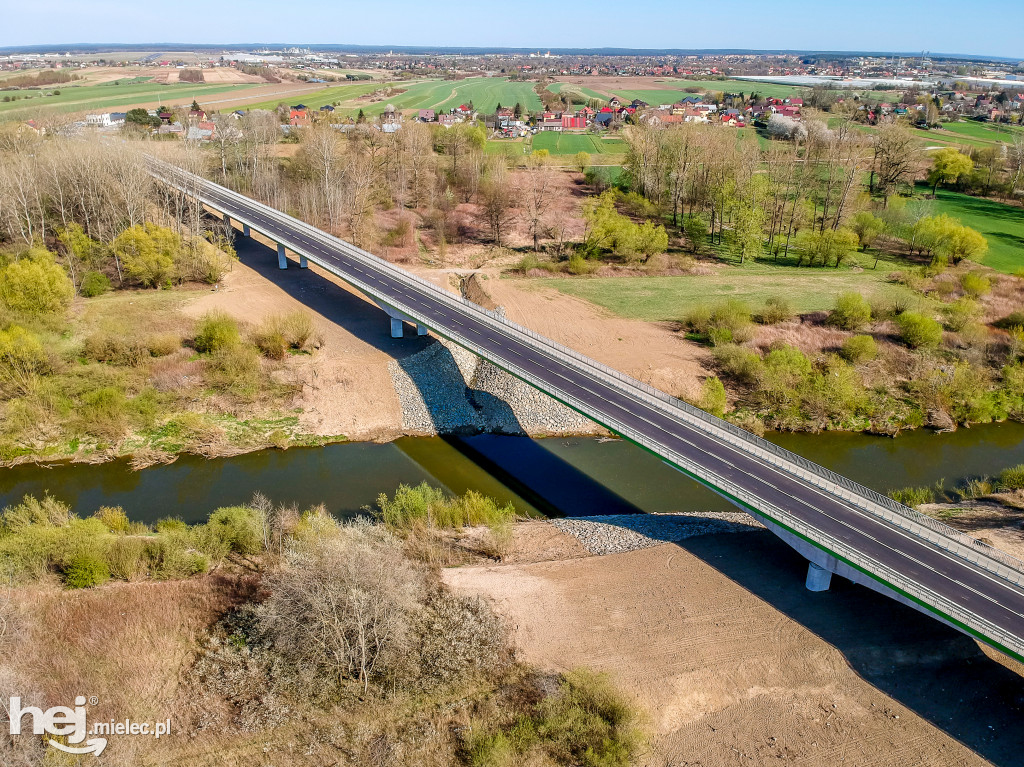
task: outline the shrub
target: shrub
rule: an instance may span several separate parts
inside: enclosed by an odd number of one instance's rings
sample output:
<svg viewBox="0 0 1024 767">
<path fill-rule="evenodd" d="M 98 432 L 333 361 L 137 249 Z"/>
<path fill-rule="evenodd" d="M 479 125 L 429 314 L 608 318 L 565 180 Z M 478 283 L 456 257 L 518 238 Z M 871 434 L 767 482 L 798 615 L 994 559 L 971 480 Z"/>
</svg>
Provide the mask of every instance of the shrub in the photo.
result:
<svg viewBox="0 0 1024 767">
<path fill-rule="evenodd" d="M 68 308 L 74 296 L 74 287 L 63 268 L 54 262 L 52 254 L 43 251 L 41 256 L 25 257 L 0 269 L 0 301 L 11 312 L 28 316 L 63 313 Z"/>
<path fill-rule="evenodd" d="M 181 348 L 181 337 L 174 333 L 163 333 L 152 336 L 148 339 L 147 344 L 150 355 L 154 357 L 162 357 L 172 354 Z"/>
<path fill-rule="evenodd" d="M 83 356 L 93 361 L 109 363 L 122 366 L 137 366 L 150 357 L 150 351 L 147 344 L 124 333 L 97 332 L 87 337 L 84 342 L 83 351 Z"/>
<path fill-rule="evenodd" d="M 269 316 L 262 321 L 253 336 L 254 343 L 264 355 L 273 359 L 283 359 L 288 349 L 303 349 L 314 331 L 312 316 L 307 312 L 300 310 L 286 314 Z"/>
<path fill-rule="evenodd" d="M 237 321 L 222 311 L 209 312 L 201 319 L 194 342 L 195 349 L 201 353 L 213 353 L 239 344 L 241 337 Z"/>
<path fill-rule="evenodd" d="M 763 361 L 760 356 L 752 350 L 734 345 L 726 345 L 715 349 L 715 359 L 722 372 L 730 377 L 747 384 L 753 384 L 762 376 L 764 369 Z"/>
<path fill-rule="evenodd" d="M 82 279 L 80 289 L 80 294 L 84 297 L 90 298 L 98 296 L 108 292 L 111 288 L 111 283 L 108 277 L 103 273 L 96 271 L 90 271 L 85 273 Z"/>
<path fill-rule="evenodd" d="M 509 728 L 490 733 L 483 727 L 470 727 L 466 748 L 473 765 L 568 764 L 590 767 L 627 767 L 639 753 L 644 742 L 639 725 L 639 715 L 635 708 L 615 690 L 607 675 L 578 668 L 565 675 L 556 694 L 543 699 L 532 714 L 522 716 Z"/>
<path fill-rule="evenodd" d="M 874 338 L 868 335 L 856 335 L 846 340 L 843 345 L 841 351 L 841 356 L 853 364 L 857 364 L 875 359 L 878 353 L 878 349 L 877 344 Z"/>
<path fill-rule="evenodd" d="M 247 506 L 236 506 L 217 509 L 211 515 L 207 524 L 210 531 L 221 541 L 228 545 L 232 551 L 245 555 L 257 554 L 263 550 L 264 546 L 263 528 L 266 521 L 265 516 L 260 510 Z"/>
<path fill-rule="evenodd" d="M 958 333 L 980 316 L 981 312 L 977 302 L 970 298 L 964 297 L 956 301 L 944 308 L 947 329 Z"/>
<path fill-rule="evenodd" d="M 210 359 L 210 376 L 213 382 L 240 398 L 250 399 L 256 396 L 261 389 L 262 383 L 262 371 L 259 354 L 255 347 L 245 344 L 238 344 L 219 349 Z"/>
<path fill-rule="evenodd" d="M 107 563 L 96 553 L 89 552 L 76 555 L 64 568 L 64 584 L 70 588 L 90 588 L 101 584 L 110 579 L 110 573 Z"/>
<path fill-rule="evenodd" d="M 844 330 L 857 330 L 871 321 L 871 308 L 868 302 L 859 292 L 848 292 L 840 295 L 837 299 L 835 307 L 829 315 L 829 323 Z"/>
<path fill-rule="evenodd" d="M 124 510 L 120 507 L 110 507 L 104 506 L 97 510 L 92 516 L 99 520 L 110 532 L 119 533 L 127 533 L 130 527 L 130 523 Z"/>
<path fill-rule="evenodd" d="M 960 280 L 961 286 L 965 293 L 970 296 L 976 298 L 989 293 L 991 289 L 991 283 L 988 277 L 976 272 L 970 272 L 962 275 Z"/>
<path fill-rule="evenodd" d="M 770 297 L 766 299 L 764 307 L 757 317 L 762 324 L 772 325 L 787 321 L 793 318 L 794 313 L 790 305 L 785 299 L 778 297 Z"/>
<path fill-rule="evenodd" d="M 113 540 L 106 554 L 105 558 L 111 577 L 127 581 L 133 581 L 145 577 L 149 572 L 150 560 L 147 554 L 148 549 L 146 540 L 133 537 L 121 536 Z"/>
<path fill-rule="evenodd" d="M 741 343 L 753 337 L 751 313 L 749 306 L 743 302 L 735 299 L 730 299 L 709 309 L 701 306 L 695 307 L 685 318 L 684 323 L 693 331 L 707 338 L 713 346 L 721 346 L 732 342 Z"/>
<path fill-rule="evenodd" d="M 916 507 L 925 504 L 934 502 L 935 498 L 934 491 L 929 487 L 908 487 L 890 492 L 890 497 L 897 502 L 910 507 Z"/>
<path fill-rule="evenodd" d="M 131 410 L 129 400 L 120 388 L 108 386 L 83 394 L 77 413 L 79 422 L 84 431 L 97 437 L 114 439 L 123 435 L 129 428 L 131 421 Z"/>
<path fill-rule="evenodd" d="M 1016 311 L 998 320 L 994 324 L 995 326 L 1002 329 L 1008 329 L 1014 327 L 1024 327 L 1024 311 Z"/>
<path fill-rule="evenodd" d="M 471 490 L 460 496 L 449 496 L 443 491 L 424 482 L 414 488 L 403 483 L 397 488 L 393 500 L 383 493 L 378 496 L 376 517 L 392 529 L 408 530 L 420 527 L 439 529 L 450 529 L 483 525 L 493 526 L 507 524 L 515 519 L 516 513 L 512 505 L 499 506 L 494 500 Z"/>
<path fill-rule="evenodd" d="M 727 394 L 724 386 L 720 379 L 716 376 L 710 376 L 703 382 L 701 398 L 698 404 L 700 408 L 718 417 L 722 417 L 728 404 Z"/>
<path fill-rule="evenodd" d="M 569 258 L 566 264 L 566 271 L 577 276 L 581 276 L 593 273 L 599 266 L 585 259 L 579 252 L 574 252 Z"/>
<path fill-rule="evenodd" d="M 1024 465 L 1017 465 L 1017 466 L 1005 469 L 999 473 L 998 484 L 1001 490 L 1019 490 L 1024 489 Z"/>
<path fill-rule="evenodd" d="M 901 339 L 911 348 L 918 348 L 934 346 L 942 341 L 942 326 L 933 319 L 917 312 L 906 311 L 896 318 L 896 323 Z"/>
<path fill-rule="evenodd" d="M 48 357 L 41 343 L 36 335 L 18 325 L 13 325 L 4 330 L 0 330 L 0 384 L 4 389 L 21 394 L 27 394 L 36 376 L 47 371 L 49 367 Z"/>
</svg>

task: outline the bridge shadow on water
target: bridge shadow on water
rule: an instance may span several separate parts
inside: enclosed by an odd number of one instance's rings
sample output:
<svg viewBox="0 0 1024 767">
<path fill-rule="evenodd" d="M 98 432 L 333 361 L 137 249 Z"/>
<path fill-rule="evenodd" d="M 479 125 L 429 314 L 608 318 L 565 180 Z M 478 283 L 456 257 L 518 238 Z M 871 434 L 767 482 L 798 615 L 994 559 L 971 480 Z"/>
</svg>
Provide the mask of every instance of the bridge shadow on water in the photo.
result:
<svg viewBox="0 0 1024 767">
<path fill-rule="evenodd" d="M 770 532 L 761 530 L 736 534 L 717 534 L 693 537 L 673 544 L 698 558 L 840 651 L 849 665 L 862 679 L 997 766 L 1018 767 L 1024 763 L 1024 666 L 990 649 L 983 651 L 977 642 L 932 618 L 873 591 L 834 575 L 827 592 L 811 593 L 804 588 L 807 561 Z"/>
<path fill-rule="evenodd" d="M 291 259 L 287 270 L 278 269 L 276 249 L 236 232 L 235 245 L 239 261 L 304 305 L 394 359 L 422 397 L 427 417 L 449 445 L 489 473 L 540 512 L 548 516 L 585 516 L 593 514 L 639 514 L 641 509 L 531 439 L 509 439 L 507 435 L 525 436 L 526 431 L 507 402 L 491 393 L 465 386 L 451 351 L 431 337 L 418 337 L 407 324 L 405 338 L 391 339 L 389 318 L 377 305 L 344 288 L 312 268 L 303 270 Z M 465 394 L 461 400 L 451 397 L 454 389 L 461 386 Z M 431 349 L 429 359 L 421 363 L 416 359 Z M 443 470 L 430 472 L 441 477 Z"/>
</svg>

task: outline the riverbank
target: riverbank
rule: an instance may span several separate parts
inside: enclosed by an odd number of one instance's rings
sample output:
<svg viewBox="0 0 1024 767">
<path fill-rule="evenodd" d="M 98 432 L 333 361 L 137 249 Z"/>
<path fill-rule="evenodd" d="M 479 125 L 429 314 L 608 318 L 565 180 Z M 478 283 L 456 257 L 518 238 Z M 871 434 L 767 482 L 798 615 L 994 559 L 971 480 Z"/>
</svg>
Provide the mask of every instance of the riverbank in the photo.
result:
<svg viewBox="0 0 1024 767">
<path fill-rule="evenodd" d="M 644 765 L 693 764 L 720 767 L 739 763 L 864 764 L 897 767 L 907 765 L 1015 765 L 1024 747 L 1024 736 L 1016 724 L 1022 712 L 1017 691 L 1023 668 L 926 617 L 870 591 L 834 578 L 831 591 L 811 595 L 803 586 L 807 562 L 768 532 L 745 525 L 746 533 L 706 532 L 669 543 L 657 538 L 705 526 L 696 520 L 661 520 L 666 529 L 640 536 L 611 517 L 518 524 L 512 551 L 504 561 L 445 570 L 444 580 L 459 593 L 485 596 L 512 626 L 517 650 L 526 661 L 553 672 L 581 663 L 606 672 L 648 712 L 655 734 Z M 618 553 L 594 556 L 585 546 L 585 527 L 603 526 Z"/>
</svg>

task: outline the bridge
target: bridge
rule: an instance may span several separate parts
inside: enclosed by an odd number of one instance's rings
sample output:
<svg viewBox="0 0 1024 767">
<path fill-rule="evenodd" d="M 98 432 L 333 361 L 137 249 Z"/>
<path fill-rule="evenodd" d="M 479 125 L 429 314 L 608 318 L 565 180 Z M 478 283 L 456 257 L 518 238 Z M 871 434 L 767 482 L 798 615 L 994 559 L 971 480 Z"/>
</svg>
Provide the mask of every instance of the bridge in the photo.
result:
<svg viewBox="0 0 1024 767">
<path fill-rule="evenodd" d="M 338 277 L 376 302 L 391 318 L 392 336 L 401 337 L 406 322 L 415 324 L 419 334 L 434 333 L 460 345 L 653 454 L 744 510 L 808 559 L 807 589 L 825 591 L 834 573 L 889 596 L 986 643 L 1019 661 L 1024 661 L 1024 563 L 863 486 L 525 328 L 280 211 L 153 158 L 150 171 L 159 180 L 241 226 L 245 235 L 255 231 L 277 243 L 280 269 L 289 267 L 289 250 L 304 268 L 309 262 Z"/>
</svg>

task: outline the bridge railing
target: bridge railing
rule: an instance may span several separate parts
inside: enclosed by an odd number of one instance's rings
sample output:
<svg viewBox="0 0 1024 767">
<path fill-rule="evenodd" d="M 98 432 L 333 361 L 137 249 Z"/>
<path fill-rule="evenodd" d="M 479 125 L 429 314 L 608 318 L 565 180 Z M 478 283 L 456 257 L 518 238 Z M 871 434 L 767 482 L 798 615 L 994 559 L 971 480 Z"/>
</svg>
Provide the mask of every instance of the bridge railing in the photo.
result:
<svg viewBox="0 0 1024 767">
<path fill-rule="evenodd" d="M 197 194 L 196 182 L 216 187 L 218 193 L 232 198 L 241 204 L 258 207 L 267 215 L 330 247 L 340 249 L 369 268 L 387 272 L 397 279 L 415 284 L 439 300 L 462 311 L 477 314 L 496 330 L 528 337 L 549 350 L 552 355 L 584 365 L 604 381 L 679 420 L 714 436 L 720 441 L 781 469 L 867 513 L 883 518 L 888 522 L 1017 585 L 1024 585 L 1024 562 L 897 502 L 890 498 L 659 390 L 510 320 L 501 314 L 484 308 L 423 278 L 399 268 L 376 256 L 315 227 L 238 193 L 194 176 L 171 165 L 159 169 L 170 174 L 189 194 Z M 389 296 L 384 301 L 415 319 L 420 314 L 417 310 Z M 360 289 L 372 294 L 373 288 L 364 284 Z M 319 261 L 314 253 L 306 253 L 314 262 Z M 463 339 L 464 343 L 472 350 L 473 344 Z M 355 275 L 340 275 L 347 279 Z"/>
<path fill-rule="evenodd" d="M 780 525 L 817 546 L 834 554 L 937 614 L 973 631 L 976 635 L 997 643 L 1020 659 L 1024 655 L 1024 647 L 1019 638 L 995 624 L 965 609 L 937 593 L 922 587 L 896 570 L 833 537 L 825 535 L 782 508 L 771 503 L 716 474 L 706 470 L 674 451 L 634 430 L 627 424 L 608 418 L 606 424 L 624 437 L 646 448 L 672 464 L 686 468 L 686 472 L 704 484 L 731 496 L 759 514 Z M 550 394 L 579 412 L 586 413 L 593 407 L 554 385 Z M 511 373 L 526 380 L 530 378 L 529 373 L 514 363 L 504 360 L 501 366 Z M 472 348 L 472 343 L 458 332 L 446 330 L 447 337 L 465 347 Z"/>
</svg>

